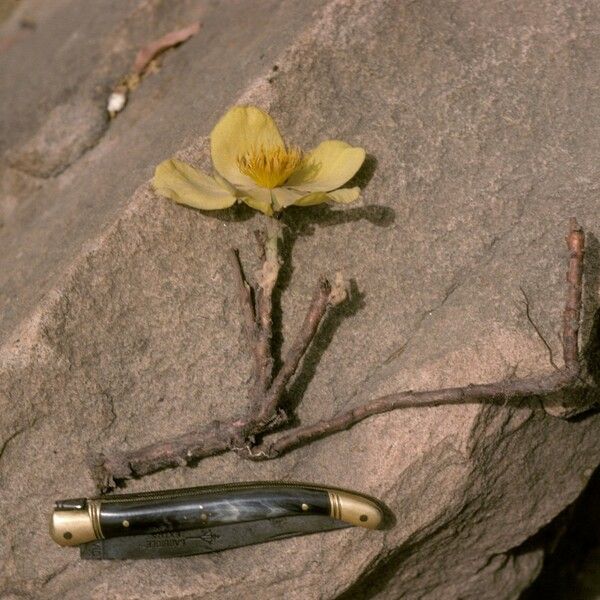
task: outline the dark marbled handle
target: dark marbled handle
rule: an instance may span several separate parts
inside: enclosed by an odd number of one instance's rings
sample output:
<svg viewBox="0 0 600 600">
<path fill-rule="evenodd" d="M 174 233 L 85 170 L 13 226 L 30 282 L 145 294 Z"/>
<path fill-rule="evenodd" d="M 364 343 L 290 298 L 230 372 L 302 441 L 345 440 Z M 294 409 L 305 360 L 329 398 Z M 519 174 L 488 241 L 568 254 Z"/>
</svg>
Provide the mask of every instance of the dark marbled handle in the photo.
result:
<svg viewBox="0 0 600 600">
<path fill-rule="evenodd" d="M 116 502 L 101 502 L 99 516 L 102 533 L 105 538 L 128 535 L 181 531 L 206 526 L 216 526 L 230 523 L 251 521 L 297 515 L 330 515 L 330 504 L 328 492 L 324 490 L 295 487 L 294 488 L 273 486 L 250 489 L 231 490 L 205 493 L 199 492 L 172 499 L 156 498 L 129 499 Z"/>
</svg>

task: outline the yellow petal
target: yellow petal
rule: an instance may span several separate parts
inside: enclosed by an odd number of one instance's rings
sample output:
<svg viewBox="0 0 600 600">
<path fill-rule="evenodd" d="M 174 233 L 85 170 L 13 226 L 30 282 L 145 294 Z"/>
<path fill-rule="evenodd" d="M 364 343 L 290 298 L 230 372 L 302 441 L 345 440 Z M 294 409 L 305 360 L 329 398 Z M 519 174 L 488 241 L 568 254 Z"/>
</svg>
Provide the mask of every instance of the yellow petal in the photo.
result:
<svg viewBox="0 0 600 600">
<path fill-rule="evenodd" d="M 360 192 L 360 187 L 354 187 L 352 188 L 341 188 L 327 193 L 327 196 L 332 200 L 339 203 L 349 203 L 354 201 L 359 198 Z"/>
<path fill-rule="evenodd" d="M 314 192 L 312 193 L 303 195 L 294 202 L 294 206 L 300 206 L 304 207 L 311 206 L 323 203 L 329 201 L 329 195 L 323 192 Z"/>
<path fill-rule="evenodd" d="M 275 202 L 275 208 L 280 210 L 295 203 L 306 193 L 282 187 L 271 189 Z"/>
<path fill-rule="evenodd" d="M 292 203 L 297 206 L 311 206 L 323 203 L 329 201 L 334 201 L 340 203 L 349 203 L 356 200 L 360 194 L 360 187 L 355 187 L 353 188 L 343 188 L 326 193 L 324 192 L 315 192 L 302 195 L 301 193 L 295 192 L 298 194 L 297 199 Z"/>
<path fill-rule="evenodd" d="M 171 159 L 161 162 L 156 168 L 153 183 L 154 189 L 160 194 L 178 203 L 204 210 L 215 210 L 227 208 L 234 204 L 236 199 L 232 193 L 218 184 L 213 178 L 183 162 L 175 159 Z"/>
<path fill-rule="evenodd" d="M 229 191 L 233 195 L 237 197 L 239 194 L 238 190 L 225 179 L 215 170 L 213 172 L 213 177 L 218 184 L 223 188 Z"/>
<path fill-rule="evenodd" d="M 244 107 L 232 107 L 220 120 L 211 131 L 211 150 L 213 165 L 220 175 L 236 186 L 248 186 L 254 183 L 252 179 L 240 171 L 238 164 L 238 158 L 258 148 L 270 149 L 276 147 L 285 147 L 278 129 L 271 117 L 261 109 L 252 106 Z"/>
<path fill-rule="evenodd" d="M 268 216 L 273 216 L 273 212 L 272 207 L 270 202 L 266 203 L 260 200 L 250 197 L 245 197 L 241 199 L 251 208 L 261 212 Z"/>
<path fill-rule="evenodd" d="M 329 140 L 321 143 L 306 156 L 301 167 L 286 180 L 286 187 L 292 187 L 304 191 L 312 192 L 333 190 L 341 186 L 354 176 L 364 161 L 365 155 L 364 149 L 357 147 L 353 147 L 343 141 Z"/>
<path fill-rule="evenodd" d="M 274 188 L 272 191 L 275 201 L 275 210 L 281 210 L 291 205 L 308 206 L 321 203 L 330 200 L 329 195 L 322 192 L 317 192 L 309 194 L 294 189 L 284 188 Z"/>
<path fill-rule="evenodd" d="M 269 216 L 273 216 L 273 207 L 271 195 L 271 190 L 254 186 L 243 189 L 240 190 L 241 198 L 248 206 Z"/>
<path fill-rule="evenodd" d="M 243 201 L 253 208 L 269 215 L 273 215 L 274 212 L 279 212 L 288 206 L 294 204 L 306 194 L 298 191 L 282 187 L 270 189 L 255 186 L 242 189 L 240 191 Z"/>
</svg>

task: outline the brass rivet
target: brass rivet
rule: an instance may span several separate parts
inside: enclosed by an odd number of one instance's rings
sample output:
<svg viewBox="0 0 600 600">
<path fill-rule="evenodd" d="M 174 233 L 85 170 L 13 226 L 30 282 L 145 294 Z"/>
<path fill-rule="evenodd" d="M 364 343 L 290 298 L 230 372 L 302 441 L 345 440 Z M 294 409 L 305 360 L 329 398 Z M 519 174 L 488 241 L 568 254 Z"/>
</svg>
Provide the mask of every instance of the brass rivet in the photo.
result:
<svg viewBox="0 0 600 600">
<path fill-rule="evenodd" d="M 122 526 L 126 528 L 129 527 L 130 524 L 128 520 L 123 520 L 122 522 Z"/>
<path fill-rule="evenodd" d="M 368 520 L 368 516 L 364 514 L 360 516 L 360 521 L 362 522 L 366 522 Z"/>
<path fill-rule="evenodd" d="M 68 531 L 63 534 L 63 537 L 68 540 L 72 538 L 73 537 L 71 532 Z"/>
<path fill-rule="evenodd" d="M 304 511 L 308 511 L 309 507 L 306 503 L 303 503 L 301 506 L 302 510 Z"/>
<path fill-rule="evenodd" d="M 202 513 L 201 516 L 201 520 L 203 521 L 207 521 L 208 517 L 206 513 Z"/>
</svg>

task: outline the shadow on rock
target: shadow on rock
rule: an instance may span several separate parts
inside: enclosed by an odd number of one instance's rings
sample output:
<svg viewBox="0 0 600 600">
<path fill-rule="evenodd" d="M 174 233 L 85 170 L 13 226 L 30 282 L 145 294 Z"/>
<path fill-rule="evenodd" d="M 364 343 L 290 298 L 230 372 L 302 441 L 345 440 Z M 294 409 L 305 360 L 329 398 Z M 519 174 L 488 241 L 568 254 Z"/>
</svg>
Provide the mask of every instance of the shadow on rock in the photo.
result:
<svg viewBox="0 0 600 600">
<path fill-rule="evenodd" d="M 365 220 L 372 224 L 382 227 L 390 226 L 395 221 L 395 214 L 393 210 L 386 207 L 373 205 L 346 209 L 333 209 L 326 205 L 321 205 L 309 208 L 297 208 L 293 207 L 284 213 L 282 219 L 285 225 L 279 251 L 282 263 L 276 288 L 273 293 L 273 336 L 272 345 L 275 373 L 282 367 L 281 350 L 283 342 L 282 333 L 282 319 L 281 298 L 290 283 L 294 269 L 292 255 L 294 245 L 299 237 L 313 235 L 315 231 L 315 225 L 324 226 L 331 226 Z M 347 310 L 354 314 L 358 308 L 349 308 L 350 304 L 356 302 L 352 298 L 357 292 L 356 282 L 354 282 L 354 289 L 350 289 L 350 299 L 330 312 L 330 315 L 322 325 L 319 332 L 315 338 L 313 345 L 320 346 L 319 340 L 330 318 Z"/>
<path fill-rule="evenodd" d="M 294 414 L 316 372 L 319 363 L 323 355 L 331 343 L 338 328 L 345 319 L 356 314 L 365 306 L 365 293 L 360 291 L 355 280 L 351 278 L 350 282 L 347 300 L 332 308 L 326 317 L 306 354 L 301 368 L 294 381 L 285 395 L 282 408 L 290 415 Z"/>
<path fill-rule="evenodd" d="M 369 184 L 377 168 L 378 162 L 375 156 L 366 153 L 365 159 L 359 170 L 357 172 L 352 179 L 347 182 L 343 187 L 352 187 L 359 186 L 362 190 Z"/>
</svg>

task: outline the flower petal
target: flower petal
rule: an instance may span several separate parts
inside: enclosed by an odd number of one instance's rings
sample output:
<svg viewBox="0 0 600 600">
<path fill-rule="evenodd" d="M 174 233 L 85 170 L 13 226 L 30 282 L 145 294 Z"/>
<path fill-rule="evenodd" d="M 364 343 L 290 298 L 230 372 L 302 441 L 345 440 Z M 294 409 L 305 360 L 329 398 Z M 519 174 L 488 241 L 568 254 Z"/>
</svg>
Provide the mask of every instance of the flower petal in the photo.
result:
<svg viewBox="0 0 600 600">
<path fill-rule="evenodd" d="M 306 193 L 300 191 L 294 190 L 284 187 L 279 187 L 271 190 L 273 194 L 274 200 L 275 208 L 279 210 L 296 203 L 296 201 L 302 197 Z"/>
<path fill-rule="evenodd" d="M 242 198 L 243 202 L 247 204 L 251 208 L 261 212 L 268 216 L 273 216 L 273 211 L 270 203 L 264 203 L 264 202 L 251 197 Z"/>
<path fill-rule="evenodd" d="M 328 191 L 336 189 L 353 177 L 363 163 L 365 156 L 364 148 L 353 147 L 343 141 L 329 140 L 321 143 L 307 155 L 302 165 L 286 182 L 286 187 L 291 187 L 305 191 Z"/>
<path fill-rule="evenodd" d="M 273 205 L 271 195 L 271 190 L 254 186 L 239 190 L 241 199 L 250 207 L 263 213 L 269 216 L 273 216 Z"/>
<path fill-rule="evenodd" d="M 215 210 L 227 208 L 234 204 L 236 200 L 235 196 L 228 190 L 220 186 L 213 178 L 183 162 L 175 159 L 170 159 L 162 162 L 156 167 L 153 183 L 154 189 L 160 194 L 178 203 L 204 210 Z"/>
<path fill-rule="evenodd" d="M 357 200 L 360 194 L 360 187 L 354 187 L 352 188 L 341 188 L 327 193 L 327 196 L 332 200 L 339 203 L 349 203 Z"/>
<path fill-rule="evenodd" d="M 300 206 L 304 207 L 311 206 L 327 202 L 329 198 L 328 194 L 324 192 L 314 192 L 312 193 L 303 195 L 294 202 L 294 206 Z"/>
<path fill-rule="evenodd" d="M 238 190 L 245 202 L 254 208 L 271 216 L 274 212 L 278 212 L 293 204 L 305 194 L 302 192 L 282 187 L 270 189 L 260 187 L 255 185 L 254 187 L 249 187 Z"/>
<path fill-rule="evenodd" d="M 225 179 L 214 169 L 212 175 L 216 182 L 223 188 L 229 191 L 233 195 L 237 197 L 240 195 L 237 189 L 229 182 Z"/>
<path fill-rule="evenodd" d="M 349 203 L 356 200 L 360 194 L 360 187 L 356 187 L 352 188 L 343 188 L 326 193 L 324 192 L 315 192 L 308 194 L 303 194 L 292 189 L 297 195 L 297 199 L 292 203 L 297 206 L 311 206 L 330 201 L 334 201 L 340 203 Z"/>
<path fill-rule="evenodd" d="M 255 148 L 263 147 L 266 149 L 276 147 L 284 147 L 284 142 L 274 121 L 267 113 L 257 107 L 249 106 L 238 106 L 231 109 L 220 119 L 211 132 L 211 154 L 214 167 L 223 177 L 233 184 L 239 186 L 248 186 L 254 183 L 249 177 L 240 172 L 237 161 L 238 157 Z"/>
</svg>

